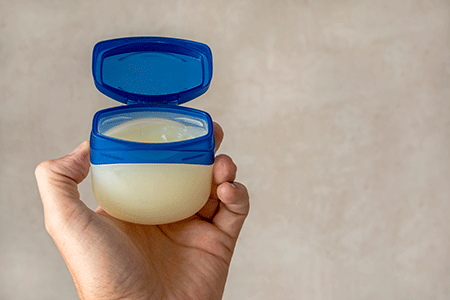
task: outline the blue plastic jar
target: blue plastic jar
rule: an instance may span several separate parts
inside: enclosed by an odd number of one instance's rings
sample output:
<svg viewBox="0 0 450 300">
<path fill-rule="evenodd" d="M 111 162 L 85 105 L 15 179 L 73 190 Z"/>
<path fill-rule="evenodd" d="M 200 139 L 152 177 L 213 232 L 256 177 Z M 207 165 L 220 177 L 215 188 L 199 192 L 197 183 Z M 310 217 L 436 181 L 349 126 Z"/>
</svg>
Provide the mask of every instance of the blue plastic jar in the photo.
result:
<svg viewBox="0 0 450 300">
<path fill-rule="evenodd" d="M 91 151 L 90 155 L 93 191 L 98 204 L 109 214 L 119 219 L 140 224 L 160 224 L 178 221 L 193 215 L 205 204 L 211 191 L 212 171 L 214 160 L 214 146 L 213 123 L 209 113 L 178 105 L 200 96 L 208 89 L 212 76 L 212 56 L 210 48 L 204 44 L 192 41 L 162 37 L 130 37 L 103 41 L 96 44 L 93 51 L 93 61 L 92 70 L 95 84 L 98 90 L 109 97 L 125 104 L 121 106 L 98 111 L 94 116 L 90 142 Z M 163 132 L 164 137 L 172 132 L 184 137 L 168 140 L 158 140 L 146 139 L 145 135 L 151 136 L 157 134 L 151 130 Z M 130 139 L 117 134 L 132 129 L 137 139 Z"/>
</svg>

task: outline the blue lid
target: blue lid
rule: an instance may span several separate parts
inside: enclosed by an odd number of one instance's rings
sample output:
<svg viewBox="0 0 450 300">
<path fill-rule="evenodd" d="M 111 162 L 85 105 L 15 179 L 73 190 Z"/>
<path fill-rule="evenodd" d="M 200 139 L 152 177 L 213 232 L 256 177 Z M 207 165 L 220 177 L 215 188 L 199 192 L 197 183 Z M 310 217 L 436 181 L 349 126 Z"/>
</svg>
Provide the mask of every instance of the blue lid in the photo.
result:
<svg viewBox="0 0 450 300">
<path fill-rule="evenodd" d="M 164 37 L 129 37 L 102 41 L 96 44 L 93 50 L 93 57 L 92 70 L 95 84 L 98 90 L 109 97 L 126 104 L 135 103 L 173 103 L 180 104 L 191 100 L 206 92 L 211 81 L 212 75 L 212 54 L 210 49 L 207 45 L 197 42 L 186 40 Z"/>
</svg>

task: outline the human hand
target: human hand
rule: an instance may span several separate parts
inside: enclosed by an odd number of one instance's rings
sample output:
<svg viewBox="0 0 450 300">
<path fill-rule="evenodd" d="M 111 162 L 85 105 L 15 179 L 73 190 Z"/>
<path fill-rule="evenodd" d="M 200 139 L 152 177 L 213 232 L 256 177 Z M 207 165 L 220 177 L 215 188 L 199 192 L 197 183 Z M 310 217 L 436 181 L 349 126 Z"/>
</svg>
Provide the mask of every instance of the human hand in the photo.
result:
<svg viewBox="0 0 450 300">
<path fill-rule="evenodd" d="M 84 180 L 89 171 L 89 145 L 87 141 L 78 146 L 71 154 L 61 158 L 42 162 L 37 167 L 35 173 L 44 209 L 45 227 L 53 239 L 67 265 L 75 283 L 80 299 L 221 299 L 224 289 L 230 262 L 239 233 L 249 210 L 249 197 L 245 186 L 234 181 L 236 174 L 236 167 L 230 157 L 223 155 L 216 156 L 213 172 L 213 184 L 210 197 L 206 205 L 195 215 L 185 220 L 169 224 L 159 225 L 140 225 L 119 220 L 109 215 L 99 207 L 94 211 L 90 210 L 80 199 L 77 185 Z M 214 132 L 217 150 L 223 138 L 223 132 L 219 125 L 214 123 Z"/>
</svg>

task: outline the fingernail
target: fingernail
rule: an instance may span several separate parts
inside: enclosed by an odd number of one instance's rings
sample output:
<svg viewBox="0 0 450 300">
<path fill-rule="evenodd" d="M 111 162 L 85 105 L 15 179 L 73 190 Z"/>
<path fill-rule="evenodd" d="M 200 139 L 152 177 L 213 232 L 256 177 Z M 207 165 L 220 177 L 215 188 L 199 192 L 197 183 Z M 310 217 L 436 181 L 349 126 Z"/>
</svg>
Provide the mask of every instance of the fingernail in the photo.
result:
<svg viewBox="0 0 450 300">
<path fill-rule="evenodd" d="M 234 183 L 230 183 L 233 188 L 237 189 L 237 187 Z"/>
</svg>

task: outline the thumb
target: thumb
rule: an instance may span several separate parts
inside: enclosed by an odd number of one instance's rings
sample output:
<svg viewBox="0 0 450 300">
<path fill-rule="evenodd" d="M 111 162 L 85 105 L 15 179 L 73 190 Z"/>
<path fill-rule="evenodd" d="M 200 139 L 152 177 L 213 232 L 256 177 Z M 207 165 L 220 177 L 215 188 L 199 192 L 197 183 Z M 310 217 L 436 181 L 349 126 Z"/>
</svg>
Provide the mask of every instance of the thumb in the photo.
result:
<svg viewBox="0 0 450 300">
<path fill-rule="evenodd" d="M 68 155 L 61 158 L 45 161 L 41 163 L 36 167 L 35 174 L 40 195 L 43 203 L 46 229 L 51 235 L 55 228 L 59 228 L 65 225 L 69 225 L 79 217 L 84 215 L 88 217 L 90 211 L 79 198 L 79 194 L 77 185 L 84 180 L 88 173 L 90 165 L 89 158 L 89 142 L 85 141 L 78 146 L 73 152 Z"/>
</svg>

